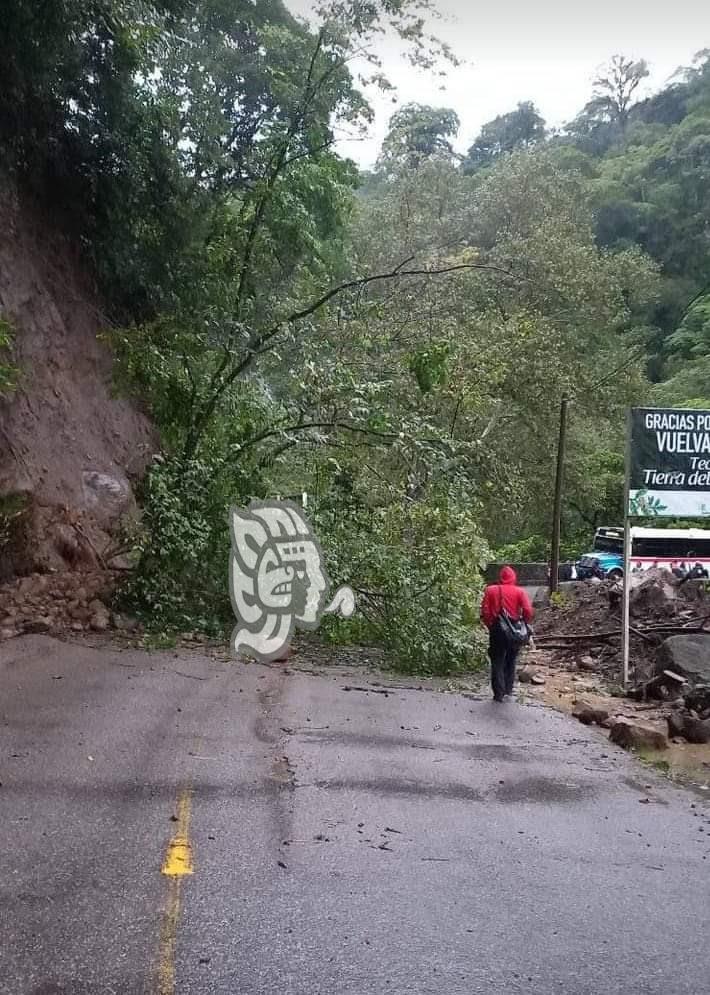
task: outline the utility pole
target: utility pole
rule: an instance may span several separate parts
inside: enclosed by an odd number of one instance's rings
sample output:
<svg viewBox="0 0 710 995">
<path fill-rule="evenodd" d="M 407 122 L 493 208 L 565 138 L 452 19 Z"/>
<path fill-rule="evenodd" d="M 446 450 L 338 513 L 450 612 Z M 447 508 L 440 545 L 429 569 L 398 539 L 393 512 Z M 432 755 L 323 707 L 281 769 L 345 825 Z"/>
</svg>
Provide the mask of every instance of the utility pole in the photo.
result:
<svg viewBox="0 0 710 995">
<path fill-rule="evenodd" d="M 559 435 L 558 443 L 553 516 L 549 586 L 550 595 L 558 591 L 560 545 L 561 510 L 565 454 L 568 399 L 565 395 L 561 401 Z"/>
<path fill-rule="evenodd" d="M 625 464 L 624 504 L 624 536 L 623 571 L 622 628 L 622 686 L 627 689 L 629 681 L 630 633 L 630 594 L 631 580 L 630 573 L 632 544 L 631 523 L 629 512 L 633 419 L 632 411 L 630 408 L 627 413 Z"/>
</svg>

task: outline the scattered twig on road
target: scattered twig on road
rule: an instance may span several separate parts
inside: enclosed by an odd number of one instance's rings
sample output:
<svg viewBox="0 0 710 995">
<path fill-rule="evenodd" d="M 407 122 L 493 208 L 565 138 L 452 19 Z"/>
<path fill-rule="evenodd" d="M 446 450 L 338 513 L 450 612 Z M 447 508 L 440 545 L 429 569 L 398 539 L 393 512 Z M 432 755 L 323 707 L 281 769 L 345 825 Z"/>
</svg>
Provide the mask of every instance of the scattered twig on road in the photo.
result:
<svg viewBox="0 0 710 995">
<path fill-rule="evenodd" d="M 629 630 L 643 640 L 650 643 L 655 643 L 656 639 L 653 635 L 649 635 L 640 629 L 634 626 L 629 625 Z"/>
<path fill-rule="evenodd" d="M 378 686 L 383 688 L 388 691 L 396 690 L 421 691 L 427 690 L 423 685 L 413 686 L 415 685 L 392 684 L 383 685 L 380 684 L 372 686 Z"/>
<path fill-rule="evenodd" d="M 596 641 L 601 641 L 613 637 L 618 637 L 621 633 L 619 629 L 607 632 L 571 633 L 572 634 L 561 633 L 553 635 L 535 637 L 535 641 L 536 645 L 543 646 L 547 641 L 552 640 L 557 642 Z"/>
<path fill-rule="evenodd" d="M 576 642 L 602 642 L 621 637 L 621 629 L 600 632 L 574 633 L 561 633 L 536 637 L 535 641 L 536 645 L 543 649 L 560 648 L 569 648 L 568 644 Z M 654 642 L 661 634 L 674 633 L 691 633 L 703 631 L 704 625 L 677 624 L 667 623 L 641 628 L 634 626 L 630 626 L 630 631 L 637 636 L 647 642 Z"/>
<path fill-rule="evenodd" d="M 389 696 L 389 690 L 370 687 L 351 686 L 347 685 L 342 687 L 342 691 L 356 691 L 360 692 L 380 694 L 385 696 Z"/>
</svg>

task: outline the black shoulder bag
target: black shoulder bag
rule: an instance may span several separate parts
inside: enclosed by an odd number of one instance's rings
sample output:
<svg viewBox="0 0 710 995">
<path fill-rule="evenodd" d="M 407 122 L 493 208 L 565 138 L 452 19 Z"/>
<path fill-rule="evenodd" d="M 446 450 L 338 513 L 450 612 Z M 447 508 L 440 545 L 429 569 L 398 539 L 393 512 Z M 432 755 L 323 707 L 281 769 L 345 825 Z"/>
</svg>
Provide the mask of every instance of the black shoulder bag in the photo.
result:
<svg viewBox="0 0 710 995">
<path fill-rule="evenodd" d="M 507 641 L 518 646 L 526 645 L 530 640 L 530 630 L 525 620 L 521 617 L 517 619 L 513 619 L 503 606 L 502 588 L 499 584 L 499 588 L 500 609 L 498 617 L 498 622 L 502 632 Z"/>
</svg>

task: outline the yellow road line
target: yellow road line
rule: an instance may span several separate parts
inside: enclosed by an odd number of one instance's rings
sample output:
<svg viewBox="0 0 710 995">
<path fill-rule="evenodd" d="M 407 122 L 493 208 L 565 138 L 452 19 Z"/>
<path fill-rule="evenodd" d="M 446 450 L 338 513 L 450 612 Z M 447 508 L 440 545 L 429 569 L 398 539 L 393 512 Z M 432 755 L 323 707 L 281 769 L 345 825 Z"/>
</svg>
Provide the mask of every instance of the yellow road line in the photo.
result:
<svg viewBox="0 0 710 995">
<path fill-rule="evenodd" d="M 191 790 L 187 787 L 179 794 L 177 808 L 177 824 L 175 834 L 169 843 L 160 872 L 168 878 L 168 887 L 165 907 L 161 924 L 158 961 L 156 995 L 175 995 L 175 957 L 177 933 L 181 906 L 180 888 L 182 876 L 193 874 L 192 852 L 189 837 L 189 828 L 191 805 Z"/>
<path fill-rule="evenodd" d="M 174 877 L 169 880 L 166 904 L 161 925 L 157 978 L 156 995 L 174 995 L 175 987 L 175 954 L 177 931 L 180 912 L 180 877 Z"/>
<path fill-rule="evenodd" d="M 179 796 L 178 803 L 176 832 L 169 844 L 161 870 L 163 874 L 169 877 L 179 877 L 193 873 L 191 846 L 188 835 L 191 803 L 189 789 L 185 789 Z"/>
</svg>

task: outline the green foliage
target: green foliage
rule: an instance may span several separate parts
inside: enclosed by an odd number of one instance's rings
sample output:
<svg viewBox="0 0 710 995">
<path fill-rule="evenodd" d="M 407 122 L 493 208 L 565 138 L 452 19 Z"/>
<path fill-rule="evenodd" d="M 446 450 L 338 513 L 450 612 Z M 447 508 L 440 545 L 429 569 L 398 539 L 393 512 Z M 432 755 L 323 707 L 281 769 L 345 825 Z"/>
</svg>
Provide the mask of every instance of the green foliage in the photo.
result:
<svg viewBox="0 0 710 995">
<path fill-rule="evenodd" d="M 456 113 L 448 108 L 438 108 L 412 103 L 404 106 L 395 112 L 390 119 L 388 133 L 383 142 L 379 166 L 385 170 L 396 164 L 405 165 L 411 168 L 415 167 L 424 159 L 436 156 L 452 157 L 453 151 L 451 141 L 458 133 L 460 122 Z"/>
<path fill-rule="evenodd" d="M 670 336 L 668 341 L 674 356 L 683 359 L 692 359 L 704 357 L 710 353 L 710 293 L 701 296 L 688 308 L 677 330 Z"/>
<path fill-rule="evenodd" d="M 12 324 L 5 319 L 0 318 L 0 396 L 10 393 L 16 387 L 18 371 L 11 361 L 11 353 L 14 331 Z"/>
<path fill-rule="evenodd" d="M 663 515 L 667 508 L 660 499 L 649 494 L 644 490 L 639 490 L 629 501 L 629 512 L 631 516 L 646 517 L 658 517 Z"/>
<path fill-rule="evenodd" d="M 543 535 L 534 535 L 518 541 L 506 544 L 493 553 L 493 561 L 501 563 L 544 563 L 549 561 L 550 555 L 550 537 Z M 591 535 L 583 532 L 569 534 L 560 546 L 560 561 L 573 561 L 591 545 Z"/>
<path fill-rule="evenodd" d="M 550 549 L 550 538 L 542 535 L 533 535 L 517 541 L 505 544 L 494 552 L 493 557 L 495 562 L 505 563 L 544 562 L 549 561 Z"/>
<path fill-rule="evenodd" d="M 393 116 L 375 175 L 358 190 L 358 171 L 333 148 L 340 128 L 363 128 L 372 117 L 361 84 L 372 81 L 387 89 L 373 43 L 393 31 L 413 62 L 436 72 L 452 53 L 422 31 L 429 0 L 323 0 L 309 26 L 278 0 L 104 0 L 9 1 L 0 44 L 0 150 L 18 178 L 52 205 L 64 207 L 93 265 L 118 328 L 110 333 L 122 389 L 138 392 L 161 430 L 162 450 L 144 484 L 135 571 L 123 596 L 160 633 L 196 628 L 223 634 L 233 625 L 227 588 L 228 508 L 256 497 L 308 490 L 333 580 L 358 587 L 364 612 L 354 620 L 327 619 L 329 638 L 378 639 L 399 667 L 442 674 L 477 659 L 478 575 L 490 542 L 510 559 L 545 558 L 560 399 L 571 399 L 562 556 L 576 555 L 598 524 L 616 520 L 621 506 L 623 409 L 660 391 L 699 404 L 707 396 L 710 71 L 705 58 L 655 98 L 637 100 L 646 64 L 618 56 L 597 79 L 591 103 L 563 136 L 551 136 L 529 101 L 484 126 L 463 165 L 451 148 L 460 122 L 450 109 L 408 104 Z M 0 365 L 0 390 L 12 372 Z"/>
<path fill-rule="evenodd" d="M 663 277 L 661 291 L 648 323 L 656 327 L 649 342 L 651 380 L 658 381 L 674 374 L 674 356 L 685 356 L 702 321 L 702 307 L 697 307 L 699 296 L 707 290 L 710 256 L 705 224 L 710 208 L 708 176 L 710 150 L 710 61 L 702 53 L 695 66 L 685 71 L 669 88 L 650 100 L 625 105 L 626 124 L 623 136 L 616 135 L 614 147 L 592 148 L 586 164 L 591 168 L 590 190 L 596 215 L 597 236 L 601 244 L 617 249 L 636 244 L 658 261 Z M 582 148 L 589 147 L 576 135 L 575 139 Z"/>
<path fill-rule="evenodd" d="M 27 498 L 25 494 L 19 493 L 0 494 L 0 552 L 6 543 L 10 540 L 12 533 L 13 523 L 22 516 L 27 507 Z"/>
<path fill-rule="evenodd" d="M 160 244 L 180 245 L 183 216 L 180 205 L 186 189 L 165 136 L 167 126 L 149 81 L 161 57 L 173 17 L 183 5 L 179 0 L 96 0 L 49 0 L 39 5 L 28 0 L 10 0 L 3 7 L 3 31 L 0 40 L 0 84 L 4 97 L 0 120 L 0 145 L 5 163 L 32 191 L 65 219 L 65 225 L 85 242 L 112 301 L 136 312 L 154 302 L 152 284 L 167 281 L 169 262 Z"/>
<path fill-rule="evenodd" d="M 479 169 L 490 165 L 503 154 L 522 149 L 530 149 L 544 141 L 546 134 L 545 122 L 532 102 L 526 101 L 518 104 L 515 110 L 499 116 L 483 125 L 481 131 L 470 148 L 463 166 L 466 172 L 474 172 Z"/>
<path fill-rule="evenodd" d="M 479 571 L 488 554 L 474 517 L 450 494 L 432 494 L 426 501 L 413 503 L 403 500 L 379 508 L 357 507 L 344 515 L 340 503 L 319 502 L 314 522 L 323 543 L 331 579 L 353 585 L 359 598 L 358 615 L 351 621 L 325 620 L 326 631 L 331 630 L 331 637 L 355 636 L 364 641 L 374 641 L 387 647 L 390 662 L 402 671 L 441 674 L 469 668 L 483 659 L 482 641 L 475 631 L 482 588 Z"/>
<path fill-rule="evenodd" d="M 578 116 L 568 127 L 568 131 L 582 149 L 596 155 L 603 154 L 624 138 L 632 112 L 634 95 L 642 82 L 649 74 L 647 63 L 643 60 L 635 60 L 619 55 L 614 55 L 606 66 L 602 68 L 593 82 L 593 96 Z"/>
<path fill-rule="evenodd" d="M 435 343 L 427 347 L 417 350 L 413 355 L 410 361 L 410 368 L 416 379 L 418 387 L 423 394 L 429 393 L 433 388 L 444 386 L 448 376 L 448 360 L 452 349 L 447 341 L 439 344 Z"/>
<path fill-rule="evenodd" d="M 160 632 L 199 630 L 212 634 L 226 634 L 230 629 L 231 608 L 227 581 L 230 543 L 227 519 L 228 506 L 240 497 L 229 487 L 233 482 L 215 473 L 215 466 L 206 459 L 183 462 L 161 459 L 151 468 L 140 495 L 142 506 L 142 530 L 136 541 L 136 549 L 140 556 L 140 565 L 121 592 L 120 602 L 135 611 L 152 628 Z"/>
<path fill-rule="evenodd" d="M 138 390 L 161 427 L 166 454 L 152 467 L 142 491 L 142 529 L 137 543 L 138 567 L 122 597 L 160 632 L 195 628 L 224 633 L 232 621 L 226 581 L 229 545 L 228 506 L 269 494 L 336 489 L 337 501 L 323 516 L 333 578 L 345 575 L 378 590 L 380 613 L 350 624 L 330 620 L 331 628 L 377 639 L 389 647 L 394 663 L 441 673 L 471 659 L 481 541 L 471 509 L 446 486 L 419 494 L 413 468 L 448 459 L 416 413 L 389 407 L 384 386 L 369 370 L 375 342 L 361 317 L 377 305 L 353 276 L 358 267 L 348 226 L 354 210 L 355 172 L 330 150 L 333 122 L 344 117 L 356 119 L 365 109 L 346 68 L 351 51 L 378 27 L 388 5 L 334 4 L 359 13 L 359 29 L 326 20 L 317 36 L 290 20 L 249 20 L 252 39 L 223 11 L 216 21 L 188 20 L 158 86 L 165 108 L 175 92 L 190 93 L 189 127 L 200 127 L 178 153 L 185 176 L 201 176 L 208 209 L 172 256 L 169 304 L 151 319 L 111 333 L 123 389 Z M 424 390 L 436 390 L 446 381 L 447 340 L 424 350 L 416 345 L 396 359 L 404 393 L 411 395 L 413 372 Z M 413 39 L 407 11 L 418 4 L 397 4 L 398 29 Z M 205 88 L 200 63 L 224 86 Z M 343 283 L 341 294 L 327 291 L 335 279 Z M 329 453 L 341 450 L 342 464 L 331 463 Z M 274 57 L 255 59 L 264 46 Z M 371 485 L 388 479 L 385 490 Z"/>
</svg>

